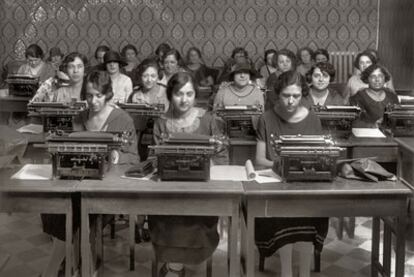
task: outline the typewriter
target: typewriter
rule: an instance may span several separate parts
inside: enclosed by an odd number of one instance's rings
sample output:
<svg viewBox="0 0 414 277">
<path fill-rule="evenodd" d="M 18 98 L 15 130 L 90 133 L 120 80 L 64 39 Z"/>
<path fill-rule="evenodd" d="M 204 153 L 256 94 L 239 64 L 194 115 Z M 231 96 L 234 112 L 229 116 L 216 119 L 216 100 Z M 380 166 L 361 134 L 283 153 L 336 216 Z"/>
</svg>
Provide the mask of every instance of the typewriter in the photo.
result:
<svg viewBox="0 0 414 277">
<path fill-rule="evenodd" d="M 127 103 L 117 103 L 117 106 L 124 110 L 132 115 L 139 115 L 151 117 L 160 117 L 164 112 L 165 107 L 164 104 L 147 104 Z"/>
<path fill-rule="evenodd" d="M 329 134 L 336 138 L 347 138 L 351 134 L 352 130 L 352 122 L 358 118 L 361 111 L 359 107 L 355 106 L 328 106 L 314 105 L 313 108 L 314 112 L 319 116 L 323 129 Z"/>
<path fill-rule="evenodd" d="M 207 181 L 210 177 L 210 157 L 222 150 L 224 146 L 224 143 L 222 139 L 203 135 L 180 133 L 174 133 L 162 139 L 162 144 L 149 146 L 157 157 L 158 159 L 158 173 L 161 180 L 175 180 L 198 181 Z"/>
<path fill-rule="evenodd" d="M 382 125 L 382 129 L 386 129 L 384 131 L 394 136 L 414 136 L 414 104 L 410 105 L 397 104 L 393 104 L 386 107 L 384 114 L 384 119 Z"/>
<path fill-rule="evenodd" d="M 226 124 L 226 135 L 230 138 L 244 138 L 250 140 L 255 140 L 256 134 L 253 125 L 252 120 L 252 116 L 258 116 L 262 114 L 264 109 L 259 105 L 234 105 L 230 106 L 223 106 L 216 108 L 216 114 L 221 117 L 222 117 Z"/>
<path fill-rule="evenodd" d="M 78 178 L 103 179 L 105 172 L 110 168 L 110 154 L 112 150 L 116 150 L 129 143 L 129 134 L 125 133 L 97 132 L 74 132 L 69 134 L 61 132 L 50 133 L 46 140 L 47 151 L 51 154 L 52 160 L 52 176 L 54 179 L 59 178 L 70 178 L 74 179 Z"/>
<path fill-rule="evenodd" d="M 340 153 L 343 149 L 336 146 L 331 136 L 327 135 L 282 135 L 277 137 L 272 136 L 272 146 L 275 152 L 280 158 L 280 173 L 282 178 L 286 181 L 331 181 L 336 175 L 336 161 L 338 158 Z"/>
<path fill-rule="evenodd" d="M 74 117 L 87 108 L 86 102 L 82 101 L 74 101 L 70 103 L 46 102 L 32 102 L 28 104 L 28 115 L 35 117 L 41 117 L 43 125 L 43 131 L 46 132 L 52 131 L 59 130 L 66 132 L 73 132 L 73 121 Z"/>
<path fill-rule="evenodd" d="M 9 74 L 5 80 L 8 85 L 9 93 L 9 95 L 24 97 L 33 97 L 39 87 L 39 80 L 37 77 L 33 77 L 29 75 L 17 74 Z"/>
</svg>

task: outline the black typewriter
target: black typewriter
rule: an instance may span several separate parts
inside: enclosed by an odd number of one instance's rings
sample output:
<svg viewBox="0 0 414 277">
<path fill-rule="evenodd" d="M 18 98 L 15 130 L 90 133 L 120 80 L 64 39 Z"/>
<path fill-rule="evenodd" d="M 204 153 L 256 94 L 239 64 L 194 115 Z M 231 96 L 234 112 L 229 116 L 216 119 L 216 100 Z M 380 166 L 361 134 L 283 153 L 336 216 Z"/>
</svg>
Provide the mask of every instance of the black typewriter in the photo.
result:
<svg viewBox="0 0 414 277">
<path fill-rule="evenodd" d="M 358 106 L 328 106 L 314 105 L 313 109 L 315 113 L 320 118 L 323 129 L 329 134 L 336 138 L 347 138 L 352 132 L 352 125 L 353 121 L 360 117 L 361 110 Z"/>
<path fill-rule="evenodd" d="M 394 104 L 386 107 L 382 124 L 382 129 L 393 136 L 414 136 L 414 104 L 408 105 L 398 104 Z"/>
<path fill-rule="evenodd" d="M 46 102 L 33 102 L 29 103 L 27 107 L 29 116 L 38 117 L 42 117 L 43 131 L 45 132 L 54 131 L 58 130 L 66 132 L 73 132 L 73 123 L 74 117 L 87 108 L 87 103 L 83 101 L 78 102 L 74 101 L 70 103 Z"/>
<path fill-rule="evenodd" d="M 201 135 L 182 133 L 174 133 L 164 138 L 161 144 L 152 146 L 150 147 L 158 159 L 158 173 L 161 180 L 175 180 L 198 181 L 207 181 L 210 177 L 210 157 L 222 150 L 224 146 L 224 144 L 222 139 Z"/>
<path fill-rule="evenodd" d="M 331 181 L 336 175 L 336 162 L 340 154 L 343 149 L 336 146 L 331 136 L 321 135 L 282 135 L 278 137 L 272 137 L 272 145 L 276 155 L 280 157 L 280 171 L 279 173 L 285 181 Z"/>
<path fill-rule="evenodd" d="M 159 117 L 163 114 L 164 114 L 165 105 L 163 104 L 153 104 L 123 103 L 117 103 L 117 106 L 124 110 L 132 115 L 139 115 L 151 117 Z"/>
<path fill-rule="evenodd" d="M 103 179 L 105 172 L 110 168 L 110 154 L 112 150 L 116 150 L 129 143 L 129 134 L 125 133 L 97 132 L 75 132 L 68 134 L 60 132 L 56 132 L 49 135 L 46 139 L 47 148 L 52 157 L 53 178 L 78 178 Z"/>
<path fill-rule="evenodd" d="M 216 108 L 216 114 L 221 117 L 222 117 L 226 124 L 226 135 L 230 138 L 243 138 L 249 140 L 256 140 L 256 133 L 254 127 L 253 128 L 252 116 L 258 116 L 262 114 L 264 109 L 259 105 L 233 105 L 231 106 L 224 106 Z"/>
<path fill-rule="evenodd" d="M 20 74 L 9 74 L 5 80 L 8 85 L 9 93 L 9 95 L 15 96 L 26 97 L 33 97 L 39 87 L 39 78 L 28 75 Z"/>
</svg>

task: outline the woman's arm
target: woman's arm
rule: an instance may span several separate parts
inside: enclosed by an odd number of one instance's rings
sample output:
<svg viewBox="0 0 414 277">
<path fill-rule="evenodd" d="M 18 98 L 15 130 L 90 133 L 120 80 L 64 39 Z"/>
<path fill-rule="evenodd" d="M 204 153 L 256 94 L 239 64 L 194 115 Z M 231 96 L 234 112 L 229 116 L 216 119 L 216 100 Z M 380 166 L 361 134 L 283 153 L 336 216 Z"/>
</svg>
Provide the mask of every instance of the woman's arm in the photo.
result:
<svg viewBox="0 0 414 277">
<path fill-rule="evenodd" d="M 274 162 L 266 158 L 266 142 L 262 141 L 257 141 L 256 150 L 256 155 L 255 160 L 256 158 L 256 165 L 266 167 L 272 167 Z"/>
</svg>

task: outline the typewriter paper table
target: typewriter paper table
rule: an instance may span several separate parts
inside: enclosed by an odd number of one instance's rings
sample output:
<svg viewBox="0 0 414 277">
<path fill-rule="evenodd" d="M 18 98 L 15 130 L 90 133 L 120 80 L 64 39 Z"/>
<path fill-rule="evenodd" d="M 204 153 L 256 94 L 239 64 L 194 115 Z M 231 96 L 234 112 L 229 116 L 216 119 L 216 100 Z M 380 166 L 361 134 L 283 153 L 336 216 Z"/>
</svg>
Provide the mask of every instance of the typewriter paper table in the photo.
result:
<svg viewBox="0 0 414 277">
<path fill-rule="evenodd" d="M 259 184 L 255 182 L 244 182 L 245 195 L 244 208 L 245 215 L 242 224 L 242 259 L 245 263 L 244 270 L 244 276 L 254 277 L 255 260 L 254 223 L 256 217 L 322 217 L 357 216 L 374 217 L 371 260 L 371 276 L 378 276 L 380 264 L 379 257 L 380 229 L 380 217 L 391 216 L 397 218 L 396 235 L 397 240 L 396 255 L 396 266 L 395 271 L 397 277 L 404 277 L 405 245 L 405 221 L 407 214 L 407 201 L 411 194 L 410 189 L 400 182 L 382 182 L 376 183 L 355 181 L 339 178 L 333 182 L 319 182 L 307 183 L 303 182 Z M 390 270 L 391 258 L 385 259 L 382 266 L 386 272 Z M 391 247 L 387 250 L 391 251 Z"/>
<path fill-rule="evenodd" d="M 188 215 L 211 216 L 223 216 L 230 217 L 229 247 L 230 269 L 230 277 L 240 276 L 239 263 L 237 248 L 239 221 L 239 206 L 243 192 L 242 182 L 227 181 L 185 182 L 144 181 L 120 178 L 124 171 L 119 168 L 114 168 L 102 181 L 96 180 L 83 180 L 77 188 L 81 193 L 81 226 L 82 276 L 90 276 L 89 268 L 90 262 L 88 253 L 89 237 L 89 214 L 125 214 L 164 215 Z M 156 270 L 153 266 L 153 276 L 157 276 Z"/>
<path fill-rule="evenodd" d="M 21 212 L 34 213 L 65 214 L 66 216 L 66 265 L 72 265 L 71 261 L 72 229 L 72 200 L 71 195 L 75 190 L 75 182 L 66 180 L 11 180 L 10 176 L 18 170 L 6 170 L 0 170 L 0 212 Z M 65 276 L 68 277 L 72 276 L 70 266 L 66 266 L 65 271 Z"/>
</svg>

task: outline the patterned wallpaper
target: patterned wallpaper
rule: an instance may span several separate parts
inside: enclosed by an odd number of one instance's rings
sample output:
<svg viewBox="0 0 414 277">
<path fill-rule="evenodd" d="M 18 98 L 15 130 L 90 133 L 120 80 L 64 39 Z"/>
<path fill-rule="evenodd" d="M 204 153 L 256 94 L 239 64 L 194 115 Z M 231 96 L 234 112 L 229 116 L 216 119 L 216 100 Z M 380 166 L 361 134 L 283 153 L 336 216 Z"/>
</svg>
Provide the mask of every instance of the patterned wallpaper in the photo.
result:
<svg viewBox="0 0 414 277">
<path fill-rule="evenodd" d="M 139 57 L 143 58 L 149 54 L 162 42 L 167 42 L 185 53 L 188 48 L 194 45 L 203 50 L 205 63 L 220 66 L 235 46 L 244 46 L 248 51 L 255 62 L 261 62 L 264 49 L 286 47 L 295 51 L 299 47 L 308 45 L 314 48 L 324 47 L 331 51 L 357 51 L 376 45 L 377 29 L 378 0 L 0 0 L 0 31 L 1 35 L 0 48 L 0 64 L 23 57 L 25 47 L 32 43 L 37 43 L 46 51 L 51 47 L 57 45 L 66 53 L 76 50 L 85 53 L 91 58 L 97 45 L 106 44 L 115 49 L 119 49 L 128 43 L 136 45 L 140 52 Z"/>
</svg>

